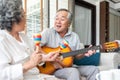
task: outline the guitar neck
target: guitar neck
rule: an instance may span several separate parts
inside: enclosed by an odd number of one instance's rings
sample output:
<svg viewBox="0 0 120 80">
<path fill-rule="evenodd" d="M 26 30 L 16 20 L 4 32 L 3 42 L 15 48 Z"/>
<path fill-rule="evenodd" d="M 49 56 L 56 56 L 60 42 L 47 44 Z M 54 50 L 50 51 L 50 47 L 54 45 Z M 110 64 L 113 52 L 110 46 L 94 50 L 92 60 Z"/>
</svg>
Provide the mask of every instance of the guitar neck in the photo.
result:
<svg viewBox="0 0 120 80">
<path fill-rule="evenodd" d="M 79 54 L 83 54 L 89 51 L 90 50 L 97 50 L 101 48 L 101 46 L 92 46 L 94 47 L 86 48 L 82 49 L 69 52 L 67 52 L 63 54 L 60 55 L 63 57 L 63 58 L 71 56 L 74 56 Z"/>
</svg>

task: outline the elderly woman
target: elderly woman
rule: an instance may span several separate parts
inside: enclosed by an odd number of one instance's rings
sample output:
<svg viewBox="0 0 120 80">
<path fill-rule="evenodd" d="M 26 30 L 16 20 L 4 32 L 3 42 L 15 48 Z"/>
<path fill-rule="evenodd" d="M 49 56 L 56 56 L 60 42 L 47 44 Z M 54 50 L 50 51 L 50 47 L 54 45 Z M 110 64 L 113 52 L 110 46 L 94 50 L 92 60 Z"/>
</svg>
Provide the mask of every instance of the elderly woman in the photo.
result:
<svg viewBox="0 0 120 80">
<path fill-rule="evenodd" d="M 52 53 L 46 54 L 46 55 L 39 51 L 34 51 L 34 47 L 31 43 L 31 41 L 20 31 L 23 31 L 25 27 L 25 19 L 24 12 L 22 6 L 22 0 L 0 0 L 0 35 L 0 80 L 35 80 L 40 80 L 39 71 L 36 67 L 38 64 L 44 61 L 54 61 L 59 54 L 59 51 L 55 52 L 50 52 Z"/>
</svg>

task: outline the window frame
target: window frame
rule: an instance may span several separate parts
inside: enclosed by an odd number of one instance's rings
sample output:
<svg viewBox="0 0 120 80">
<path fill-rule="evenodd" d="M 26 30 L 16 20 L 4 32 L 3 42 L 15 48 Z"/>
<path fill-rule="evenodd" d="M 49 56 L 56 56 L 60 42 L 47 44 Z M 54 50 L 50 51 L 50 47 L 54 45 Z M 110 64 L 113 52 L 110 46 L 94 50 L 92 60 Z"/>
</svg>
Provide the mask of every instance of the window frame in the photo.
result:
<svg viewBox="0 0 120 80">
<path fill-rule="evenodd" d="M 96 6 L 85 1 L 79 0 L 75 0 L 75 5 L 81 6 L 91 10 L 92 14 L 91 15 L 91 43 L 92 45 L 96 45 Z M 90 45 L 85 45 L 85 47 L 88 47 Z"/>
</svg>

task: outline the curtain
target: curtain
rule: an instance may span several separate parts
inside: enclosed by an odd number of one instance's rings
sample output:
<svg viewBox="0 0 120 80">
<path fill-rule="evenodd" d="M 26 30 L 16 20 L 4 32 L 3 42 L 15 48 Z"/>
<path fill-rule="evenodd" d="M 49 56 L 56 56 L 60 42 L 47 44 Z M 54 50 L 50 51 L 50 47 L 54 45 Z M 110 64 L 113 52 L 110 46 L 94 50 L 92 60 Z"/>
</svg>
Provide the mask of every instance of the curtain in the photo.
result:
<svg viewBox="0 0 120 80">
<path fill-rule="evenodd" d="M 92 38 L 91 33 L 91 10 L 83 7 L 81 6 L 75 5 L 75 23 L 74 21 L 75 28 L 75 32 L 78 33 L 78 34 L 80 38 L 81 43 L 84 43 L 84 45 L 90 45 L 91 43 L 91 36 Z"/>
<path fill-rule="evenodd" d="M 109 40 L 111 41 L 116 40 L 120 40 L 120 15 L 117 15 L 113 13 L 110 13 L 109 17 L 110 15 L 110 21 L 109 26 L 110 24 L 109 33 Z"/>
</svg>

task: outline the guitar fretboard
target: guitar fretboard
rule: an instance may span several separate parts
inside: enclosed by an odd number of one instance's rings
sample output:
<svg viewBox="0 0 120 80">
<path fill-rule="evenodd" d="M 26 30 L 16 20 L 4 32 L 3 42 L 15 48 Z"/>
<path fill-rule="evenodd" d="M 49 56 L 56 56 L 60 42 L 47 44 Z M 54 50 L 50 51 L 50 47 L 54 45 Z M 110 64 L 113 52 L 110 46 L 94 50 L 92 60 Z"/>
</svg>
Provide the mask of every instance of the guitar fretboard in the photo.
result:
<svg viewBox="0 0 120 80">
<path fill-rule="evenodd" d="M 86 48 L 82 49 L 69 52 L 67 52 L 61 55 L 63 58 L 71 56 L 74 56 L 78 54 L 82 54 L 88 52 L 90 50 L 98 50 L 102 47 L 100 46 L 92 46 L 94 47 Z"/>
</svg>

